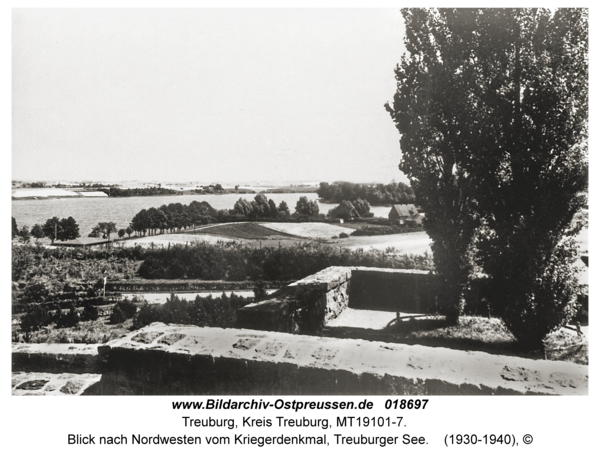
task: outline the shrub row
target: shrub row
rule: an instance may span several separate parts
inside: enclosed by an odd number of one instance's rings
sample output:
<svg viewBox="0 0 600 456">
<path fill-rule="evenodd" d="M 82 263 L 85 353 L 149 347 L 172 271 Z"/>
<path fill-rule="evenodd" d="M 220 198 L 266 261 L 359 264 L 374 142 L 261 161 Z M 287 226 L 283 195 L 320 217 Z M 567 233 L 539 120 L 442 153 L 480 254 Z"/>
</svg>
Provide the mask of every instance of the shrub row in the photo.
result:
<svg viewBox="0 0 600 456">
<path fill-rule="evenodd" d="M 113 293 L 112 295 L 104 297 L 100 296 L 74 299 L 56 300 L 49 300 L 39 303 L 34 303 L 28 302 L 24 303 L 14 302 L 12 307 L 13 313 L 21 313 L 26 311 L 31 306 L 43 306 L 50 310 L 63 309 L 69 309 L 72 305 L 77 307 L 88 306 L 102 306 L 111 304 L 117 302 L 120 296 L 120 293 Z"/>
<path fill-rule="evenodd" d="M 252 302 L 253 298 L 245 298 L 234 295 L 229 297 L 224 293 L 219 298 L 197 296 L 192 302 L 172 295 L 164 305 L 144 305 L 134 316 L 132 329 L 138 329 L 154 322 L 185 324 L 226 328 L 235 326 L 236 320 L 235 310 Z"/>
<path fill-rule="evenodd" d="M 112 292 L 129 293 L 160 292 L 191 292 L 203 290 L 250 290 L 254 288 L 256 282 L 250 281 L 238 281 L 234 282 L 228 281 L 208 281 L 185 279 L 174 279 L 170 280 L 162 279 L 154 280 L 121 281 L 117 282 L 107 283 L 106 288 Z M 281 288 L 289 284 L 289 281 L 270 281 L 265 283 L 266 288 Z"/>
<path fill-rule="evenodd" d="M 350 234 L 353 236 L 363 236 L 386 235 L 397 234 L 415 232 L 424 231 L 423 227 L 415 226 L 414 227 L 403 225 L 393 225 L 389 226 L 369 226 L 361 227 Z"/>
<path fill-rule="evenodd" d="M 52 311 L 48 305 L 44 304 L 39 305 L 33 304 L 26 305 L 24 309 L 24 313 L 21 318 L 20 328 L 23 333 L 28 334 L 52 323 L 56 323 L 56 328 L 66 328 L 75 326 L 81 321 L 93 321 L 98 319 L 99 315 L 98 308 L 88 302 L 84 304 L 82 311 L 79 311 L 73 303 L 68 307 L 68 311 L 64 312 L 60 309 Z"/>
<path fill-rule="evenodd" d="M 279 248 L 275 247 L 267 247 L 260 249 L 249 247 L 236 243 L 226 243 L 210 244 L 206 242 L 198 242 L 188 245 L 178 245 L 146 252 L 146 259 L 139 270 L 139 275 L 147 279 L 178 279 L 182 278 L 195 279 L 241 281 L 248 280 L 287 281 L 298 280 L 330 266 L 355 266 L 431 270 L 432 264 L 430 255 L 387 255 L 383 252 L 374 250 L 367 251 L 360 249 L 354 251 L 322 243 L 308 243 Z"/>
</svg>

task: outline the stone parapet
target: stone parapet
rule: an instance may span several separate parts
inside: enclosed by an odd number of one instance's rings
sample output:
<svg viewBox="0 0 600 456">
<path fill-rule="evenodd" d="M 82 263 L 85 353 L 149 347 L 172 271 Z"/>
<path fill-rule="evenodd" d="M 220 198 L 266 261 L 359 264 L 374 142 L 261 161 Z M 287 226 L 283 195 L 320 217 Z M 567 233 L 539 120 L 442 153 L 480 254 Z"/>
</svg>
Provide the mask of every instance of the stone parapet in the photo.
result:
<svg viewBox="0 0 600 456">
<path fill-rule="evenodd" d="M 351 274 L 351 285 L 349 291 L 349 307 L 356 309 L 362 309 L 382 311 L 390 311 L 410 313 L 427 313 L 436 309 L 436 297 L 438 290 L 438 280 L 436 276 L 428 271 L 357 267 L 353 267 Z"/>
<path fill-rule="evenodd" d="M 119 391 L 123 394 L 305 394 L 434 395 L 491 395 L 504 394 L 585 395 L 588 391 L 588 367 L 567 362 L 536 360 L 474 352 L 356 340 L 346 340 L 239 329 L 203 328 L 155 323 L 98 348 L 106 369 L 98 391 Z"/>
<path fill-rule="evenodd" d="M 286 332 L 296 334 L 319 334 L 326 322 L 337 317 L 348 305 L 348 285 L 351 275 L 351 268 L 339 267 L 330 267 L 315 274 L 293 283 L 271 294 L 268 299 L 238 309 L 236 313 L 237 325 L 241 327 L 260 330 Z"/>
<path fill-rule="evenodd" d="M 101 366 L 99 362 L 98 351 L 99 344 L 52 344 L 42 343 L 40 344 L 13 344 L 12 351 L 12 368 L 13 372 L 17 371 L 57 373 L 73 373 L 77 374 L 90 373 L 101 373 Z"/>
<path fill-rule="evenodd" d="M 12 396 L 75 396 L 93 394 L 94 388 L 101 380 L 101 374 L 86 374 L 31 372 L 14 372 L 12 375 Z"/>
<path fill-rule="evenodd" d="M 427 271 L 358 267 L 330 267 L 285 287 L 274 293 L 266 300 L 243 307 L 236 312 L 238 327 L 302 334 L 319 335 L 325 324 L 335 318 L 347 307 L 363 309 L 415 313 L 425 313 L 434 310 L 436 306 L 437 282 L 436 276 Z"/>
</svg>

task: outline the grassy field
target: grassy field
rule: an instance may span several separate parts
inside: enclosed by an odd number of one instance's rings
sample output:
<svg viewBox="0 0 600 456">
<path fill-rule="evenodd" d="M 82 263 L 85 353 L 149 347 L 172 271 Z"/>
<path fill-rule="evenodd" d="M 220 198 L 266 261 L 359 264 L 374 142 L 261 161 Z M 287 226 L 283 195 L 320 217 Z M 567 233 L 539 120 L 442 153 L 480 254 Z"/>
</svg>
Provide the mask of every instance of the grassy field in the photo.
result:
<svg viewBox="0 0 600 456">
<path fill-rule="evenodd" d="M 274 240 L 295 238 L 296 236 L 288 234 L 284 232 L 275 230 L 261 224 L 246 222 L 239 223 L 232 223 L 216 225 L 201 229 L 201 234 L 210 234 L 223 237 L 242 239 L 263 240 L 270 239 Z"/>
<path fill-rule="evenodd" d="M 127 247 L 132 247 L 137 244 L 148 248 L 154 245 L 155 247 L 189 243 L 196 241 L 214 243 L 221 241 L 238 241 L 247 245 L 255 246 L 270 247 L 284 246 L 317 240 L 343 248 L 356 249 L 373 249 L 384 250 L 391 247 L 402 253 L 421 254 L 425 252 L 431 253 L 429 246 L 431 241 L 425 232 L 372 236 L 331 239 L 335 236 L 339 236 L 340 232 L 353 231 L 350 227 L 331 224 L 319 223 L 267 223 L 259 225 L 252 223 L 241 222 L 217 225 L 211 225 L 197 229 L 196 234 L 189 232 L 157 235 L 119 241 L 115 245 Z M 254 225 L 254 228 L 243 228 L 238 225 Z"/>
<path fill-rule="evenodd" d="M 329 239 L 342 233 L 351 234 L 354 230 L 343 225 L 313 222 L 308 223 L 261 223 L 262 226 L 288 234 L 308 238 L 322 238 Z"/>
</svg>

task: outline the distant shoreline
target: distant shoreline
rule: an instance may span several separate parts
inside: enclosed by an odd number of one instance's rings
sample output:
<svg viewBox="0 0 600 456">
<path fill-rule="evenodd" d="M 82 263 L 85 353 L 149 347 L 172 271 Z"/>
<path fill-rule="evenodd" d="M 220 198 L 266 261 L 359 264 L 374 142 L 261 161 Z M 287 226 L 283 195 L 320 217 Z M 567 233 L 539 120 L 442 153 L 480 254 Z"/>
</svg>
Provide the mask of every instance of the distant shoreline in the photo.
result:
<svg viewBox="0 0 600 456">
<path fill-rule="evenodd" d="M 267 189 L 259 191 L 247 188 L 231 189 L 225 189 L 225 191 L 215 192 L 198 193 L 191 190 L 176 191 L 177 193 L 166 194 L 160 193 L 149 195 L 111 196 L 107 194 L 103 195 L 93 195 L 88 196 L 80 194 L 64 195 L 52 195 L 20 196 L 18 197 L 12 196 L 12 201 L 29 200 L 48 200 L 65 199 L 88 198 L 107 198 L 114 199 L 138 197 L 154 197 L 175 196 L 190 195 L 199 197 L 212 195 L 215 196 L 235 194 L 244 195 L 252 195 L 260 193 L 271 194 L 295 194 L 316 193 L 316 188 L 312 187 L 306 188 L 299 187 L 290 189 L 280 188 Z M 87 192 L 75 189 L 70 189 L 66 191 L 85 193 Z M 63 190 L 61 187 L 57 189 Z"/>
</svg>

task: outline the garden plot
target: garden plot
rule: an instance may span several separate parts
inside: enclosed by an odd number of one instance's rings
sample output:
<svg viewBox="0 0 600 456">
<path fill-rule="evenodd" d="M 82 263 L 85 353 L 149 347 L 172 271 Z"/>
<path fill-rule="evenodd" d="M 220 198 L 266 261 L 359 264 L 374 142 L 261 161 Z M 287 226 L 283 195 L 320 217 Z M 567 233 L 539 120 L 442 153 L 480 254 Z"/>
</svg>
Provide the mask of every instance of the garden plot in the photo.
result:
<svg viewBox="0 0 600 456">
<path fill-rule="evenodd" d="M 116 242 L 114 246 L 130 247 L 134 247 L 137 245 L 147 248 L 154 246 L 157 247 L 166 247 L 170 244 L 182 244 L 191 243 L 196 241 L 203 242 L 215 243 L 219 241 L 231 242 L 230 238 L 215 236 L 216 235 L 184 234 L 161 234 L 163 235 L 149 236 L 140 238 L 128 239 Z"/>
<path fill-rule="evenodd" d="M 342 233 L 350 234 L 356 230 L 338 225 L 336 225 L 325 223 L 313 222 L 311 223 L 261 223 L 262 226 L 284 233 L 296 236 L 308 238 L 330 238 L 334 236 L 338 236 Z"/>
</svg>

